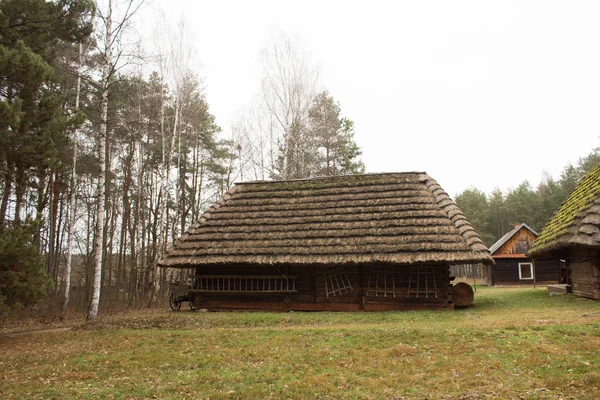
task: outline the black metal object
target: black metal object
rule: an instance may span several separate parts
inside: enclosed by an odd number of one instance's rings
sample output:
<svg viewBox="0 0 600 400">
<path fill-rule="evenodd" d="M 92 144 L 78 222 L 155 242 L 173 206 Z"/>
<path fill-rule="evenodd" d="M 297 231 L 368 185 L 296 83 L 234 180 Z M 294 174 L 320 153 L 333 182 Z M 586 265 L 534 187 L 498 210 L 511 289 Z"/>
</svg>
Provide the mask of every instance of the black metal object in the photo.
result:
<svg viewBox="0 0 600 400">
<path fill-rule="evenodd" d="M 171 283 L 171 288 L 169 298 L 169 302 L 170 308 L 174 311 L 180 311 L 182 302 L 189 302 L 189 306 L 192 311 L 196 310 L 193 297 L 190 292 L 191 288 L 189 285 L 183 285 Z"/>
</svg>

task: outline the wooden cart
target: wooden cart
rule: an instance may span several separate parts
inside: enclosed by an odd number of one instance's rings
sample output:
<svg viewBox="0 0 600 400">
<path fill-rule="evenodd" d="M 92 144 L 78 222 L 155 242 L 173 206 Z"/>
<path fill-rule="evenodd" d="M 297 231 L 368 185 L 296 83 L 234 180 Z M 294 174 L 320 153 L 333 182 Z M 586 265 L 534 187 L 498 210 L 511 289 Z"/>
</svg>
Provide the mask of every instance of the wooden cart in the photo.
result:
<svg viewBox="0 0 600 400">
<path fill-rule="evenodd" d="M 170 283 L 169 305 L 173 311 L 179 311 L 181 308 L 181 302 L 188 302 L 191 310 L 194 311 L 196 310 L 192 295 L 190 294 L 191 286 L 189 285 L 184 285 L 176 283 Z"/>
</svg>

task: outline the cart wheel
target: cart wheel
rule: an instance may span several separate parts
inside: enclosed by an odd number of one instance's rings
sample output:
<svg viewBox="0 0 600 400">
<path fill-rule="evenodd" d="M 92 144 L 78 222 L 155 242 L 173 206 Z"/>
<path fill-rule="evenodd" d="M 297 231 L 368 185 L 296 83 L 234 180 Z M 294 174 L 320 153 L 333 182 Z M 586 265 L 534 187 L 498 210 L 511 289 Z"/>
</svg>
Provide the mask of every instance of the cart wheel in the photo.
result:
<svg viewBox="0 0 600 400">
<path fill-rule="evenodd" d="M 169 302 L 170 308 L 174 311 L 179 311 L 181 307 L 181 303 L 180 300 L 179 302 L 175 293 L 172 293 L 170 297 L 169 298 Z"/>
<path fill-rule="evenodd" d="M 194 296 L 191 296 L 189 302 L 189 306 L 192 312 L 197 310 L 197 308 L 195 304 L 195 300 Z"/>
</svg>

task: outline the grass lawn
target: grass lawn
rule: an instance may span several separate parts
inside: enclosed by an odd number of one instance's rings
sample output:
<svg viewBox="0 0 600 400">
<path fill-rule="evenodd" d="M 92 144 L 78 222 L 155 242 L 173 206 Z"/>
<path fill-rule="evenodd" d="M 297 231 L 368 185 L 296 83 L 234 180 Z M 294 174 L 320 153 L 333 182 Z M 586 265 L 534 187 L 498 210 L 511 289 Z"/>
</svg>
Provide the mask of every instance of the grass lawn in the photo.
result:
<svg viewBox="0 0 600 400">
<path fill-rule="evenodd" d="M 495 288 L 477 288 L 476 307 L 456 311 L 363 313 L 213 313 L 171 312 L 166 304 L 164 309 L 102 317 L 73 331 L 34 333 L 0 337 L 0 398 L 87 398 L 128 399 L 134 398 L 213 399 L 314 399 L 362 398 L 366 399 L 443 398 L 477 399 L 482 398 L 553 398 L 600 399 L 600 302 L 566 296 L 549 297 L 545 289 Z"/>
</svg>

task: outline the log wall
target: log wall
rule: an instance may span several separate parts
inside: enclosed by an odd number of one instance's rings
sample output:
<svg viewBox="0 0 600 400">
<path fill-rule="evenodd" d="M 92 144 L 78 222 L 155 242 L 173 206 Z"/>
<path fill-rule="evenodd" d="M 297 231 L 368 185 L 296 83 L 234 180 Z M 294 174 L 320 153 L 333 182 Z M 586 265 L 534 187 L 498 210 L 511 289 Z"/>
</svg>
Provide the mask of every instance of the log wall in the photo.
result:
<svg viewBox="0 0 600 400">
<path fill-rule="evenodd" d="M 291 310 L 340 311 L 370 311 L 424 309 L 453 309 L 448 265 L 429 266 L 417 277 L 418 267 L 379 266 L 379 276 L 375 266 L 352 265 L 343 267 L 342 271 L 346 276 L 351 287 L 334 294 L 327 295 L 326 287 L 331 291 L 332 282 L 325 277 L 335 267 L 311 266 L 259 266 L 245 265 L 233 266 L 229 265 L 220 267 L 196 267 L 196 275 L 279 275 L 284 274 L 296 277 L 296 293 L 229 293 L 225 291 L 220 293 L 208 293 L 197 290 L 193 291 L 197 307 L 209 309 L 268 310 L 287 311 Z M 374 284 L 378 277 L 378 284 Z"/>
<path fill-rule="evenodd" d="M 576 249 L 571 251 L 569 258 L 570 262 L 570 277 L 573 294 L 583 297 L 595 299 L 600 299 L 600 252 L 596 251 L 578 250 Z"/>
<path fill-rule="evenodd" d="M 533 262 L 527 258 L 495 258 L 496 263 L 492 268 L 492 285 L 534 285 L 534 280 L 521 280 L 519 277 L 519 263 L 527 263 Z M 535 265 L 535 279 L 536 284 L 555 284 L 559 283 L 561 266 L 560 260 L 556 259 L 548 259 L 544 260 L 536 260 Z"/>
</svg>

